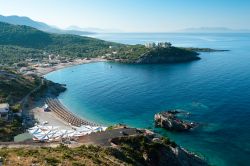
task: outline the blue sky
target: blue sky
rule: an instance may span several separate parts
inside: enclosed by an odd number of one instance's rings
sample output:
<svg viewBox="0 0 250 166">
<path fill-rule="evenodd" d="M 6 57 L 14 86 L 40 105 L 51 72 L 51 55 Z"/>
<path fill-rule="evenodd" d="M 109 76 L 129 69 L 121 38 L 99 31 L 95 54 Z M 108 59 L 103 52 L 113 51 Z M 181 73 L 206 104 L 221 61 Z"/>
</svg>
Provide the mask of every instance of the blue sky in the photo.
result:
<svg viewBox="0 0 250 166">
<path fill-rule="evenodd" d="M 250 0 L 7 0 L 0 0 L 0 15 L 14 15 L 27 16 L 33 19 L 63 28 L 65 28 L 71 25 L 76 25 L 82 27 L 94 27 L 106 29 L 117 29 L 130 32 L 162 32 L 173 31 L 193 27 L 226 27 L 234 29 L 250 29 Z"/>
</svg>

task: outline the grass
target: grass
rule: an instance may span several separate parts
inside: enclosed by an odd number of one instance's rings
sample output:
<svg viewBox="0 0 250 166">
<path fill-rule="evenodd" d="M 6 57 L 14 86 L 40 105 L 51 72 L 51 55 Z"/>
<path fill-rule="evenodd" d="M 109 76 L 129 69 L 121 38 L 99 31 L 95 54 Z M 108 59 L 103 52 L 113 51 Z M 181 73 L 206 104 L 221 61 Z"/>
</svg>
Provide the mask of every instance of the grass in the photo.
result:
<svg viewBox="0 0 250 166">
<path fill-rule="evenodd" d="M 4 163 L 8 163 L 11 165 L 30 165 L 34 164 L 55 166 L 58 165 L 70 165 L 68 166 L 75 165 L 73 166 L 88 165 L 129 165 L 124 162 L 109 154 L 107 149 L 97 146 L 83 146 L 76 148 L 69 148 L 62 145 L 56 148 L 45 148 L 29 149 L 25 148 L 13 149 L 0 149 L 0 157 L 3 157 Z"/>
</svg>

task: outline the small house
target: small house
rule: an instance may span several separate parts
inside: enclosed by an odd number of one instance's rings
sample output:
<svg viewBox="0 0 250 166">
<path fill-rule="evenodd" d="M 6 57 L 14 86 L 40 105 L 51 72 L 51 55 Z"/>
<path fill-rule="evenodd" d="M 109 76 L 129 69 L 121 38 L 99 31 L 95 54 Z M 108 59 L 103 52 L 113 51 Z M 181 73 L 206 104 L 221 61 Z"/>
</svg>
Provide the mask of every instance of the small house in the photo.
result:
<svg viewBox="0 0 250 166">
<path fill-rule="evenodd" d="M 4 103 L 0 104 L 0 118 L 6 120 L 8 119 L 9 108 L 9 104 L 7 103 Z"/>
</svg>

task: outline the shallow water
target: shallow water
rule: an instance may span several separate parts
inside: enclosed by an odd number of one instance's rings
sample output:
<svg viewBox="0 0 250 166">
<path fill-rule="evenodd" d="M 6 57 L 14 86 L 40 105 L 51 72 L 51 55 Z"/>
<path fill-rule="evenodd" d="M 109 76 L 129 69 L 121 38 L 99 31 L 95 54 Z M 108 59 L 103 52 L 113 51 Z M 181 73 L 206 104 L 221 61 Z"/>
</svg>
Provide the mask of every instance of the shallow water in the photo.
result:
<svg viewBox="0 0 250 166">
<path fill-rule="evenodd" d="M 211 164 L 218 165 L 249 165 L 250 161 L 250 104 L 249 100 L 250 94 L 250 34 L 102 34 L 94 36 L 102 39 L 131 44 L 144 43 L 150 41 L 169 41 L 178 46 L 208 47 L 212 48 L 229 49 L 229 52 L 203 53 L 200 56 L 203 60 L 188 63 L 176 64 L 154 65 L 137 65 L 99 62 L 66 68 L 46 75 L 48 79 L 61 83 L 67 84 L 68 90 L 58 98 L 75 113 L 87 119 L 107 125 L 118 123 L 125 123 L 137 127 L 146 127 L 168 136 L 182 146 L 206 157 Z M 173 133 L 158 129 L 154 129 L 153 124 L 153 117 L 156 112 L 174 108 L 179 108 L 191 112 L 191 116 L 187 119 L 202 123 L 202 126 L 193 131 L 185 133 Z"/>
</svg>

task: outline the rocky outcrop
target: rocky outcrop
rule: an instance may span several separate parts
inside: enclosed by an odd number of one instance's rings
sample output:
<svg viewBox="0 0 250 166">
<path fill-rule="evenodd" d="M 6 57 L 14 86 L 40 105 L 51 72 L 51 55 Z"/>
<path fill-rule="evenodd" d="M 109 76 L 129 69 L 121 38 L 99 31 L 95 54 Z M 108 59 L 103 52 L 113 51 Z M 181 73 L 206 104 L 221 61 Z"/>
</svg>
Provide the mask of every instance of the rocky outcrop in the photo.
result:
<svg viewBox="0 0 250 166">
<path fill-rule="evenodd" d="M 222 49 L 218 49 L 206 48 L 202 48 L 188 47 L 184 48 L 186 47 L 183 48 L 183 49 L 191 51 L 200 52 L 221 52 L 229 51 L 231 50 Z"/>
<path fill-rule="evenodd" d="M 168 48 L 157 48 L 145 53 L 138 58 L 135 62 L 135 63 L 142 64 L 150 64 L 169 63 L 176 63 L 192 61 L 201 59 L 197 56 L 199 55 L 197 52 L 189 50 L 187 50 L 175 47 L 170 47 Z"/>
<path fill-rule="evenodd" d="M 166 138 L 153 136 L 142 136 L 138 136 L 121 137 L 113 138 L 111 141 L 115 146 L 121 153 L 126 154 L 126 160 L 131 159 L 132 165 L 137 165 L 160 166 L 164 166 L 168 165 L 173 166 L 206 166 L 208 165 L 205 160 L 195 154 L 191 153 L 177 145 L 173 142 L 170 141 Z M 118 156 L 118 151 L 112 155 Z"/>
<path fill-rule="evenodd" d="M 172 131 L 187 131 L 199 125 L 198 124 L 198 123 L 184 121 L 175 116 L 177 115 L 176 114 L 184 113 L 185 114 L 189 114 L 187 113 L 182 111 L 174 110 L 170 110 L 172 111 L 167 111 L 155 114 L 154 118 L 155 122 L 155 125 L 166 129 Z"/>
</svg>

